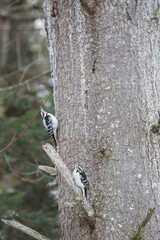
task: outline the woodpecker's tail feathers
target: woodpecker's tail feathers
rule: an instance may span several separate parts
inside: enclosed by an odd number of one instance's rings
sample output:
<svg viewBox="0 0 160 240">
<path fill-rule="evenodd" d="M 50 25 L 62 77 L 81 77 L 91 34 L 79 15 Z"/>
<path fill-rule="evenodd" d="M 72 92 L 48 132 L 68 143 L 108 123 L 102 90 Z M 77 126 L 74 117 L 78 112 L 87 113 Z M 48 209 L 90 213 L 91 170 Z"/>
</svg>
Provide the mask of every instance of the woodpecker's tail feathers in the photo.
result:
<svg viewBox="0 0 160 240">
<path fill-rule="evenodd" d="M 54 142 L 56 150 L 57 148 L 57 140 L 54 135 L 55 134 L 52 135 Z"/>
<path fill-rule="evenodd" d="M 84 195 L 87 200 L 87 188 L 85 186 L 84 191 Z"/>
</svg>

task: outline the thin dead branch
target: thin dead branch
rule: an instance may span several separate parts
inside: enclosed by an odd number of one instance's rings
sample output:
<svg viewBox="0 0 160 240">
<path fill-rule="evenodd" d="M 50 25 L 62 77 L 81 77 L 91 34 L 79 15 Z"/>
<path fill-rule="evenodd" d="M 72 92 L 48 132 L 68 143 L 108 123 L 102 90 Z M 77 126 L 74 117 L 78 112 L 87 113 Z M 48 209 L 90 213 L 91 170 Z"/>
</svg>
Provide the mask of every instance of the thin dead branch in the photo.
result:
<svg viewBox="0 0 160 240">
<path fill-rule="evenodd" d="M 21 50 L 20 37 L 19 33 L 16 33 L 16 47 L 17 61 L 18 69 L 21 69 L 22 67 L 22 61 Z"/>
<path fill-rule="evenodd" d="M 18 88 L 23 87 L 35 80 L 40 77 L 45 75 L 51 71 L 49 70 L 46 71 L 35 76 L 29 79 L 24 81 L 25 82 L 20 82 L 17 84 L 15 84 L 11 86 L 3 88 L 0 88 L 0 92 L 11 91 Z"/>
<path fill-rule="evenodd" d="M 12 77 L 20 72 L 22 72 L 27 68 L 29 67 L 27 66 L 31 66 L 29 65 L 33 63 L 37 63 L 37 64 L 41 62 L 41 60 L 37 59 L 32 62 L 28 64 L 23 66 L 21 69 L 17 70 L 4 74 L 0 76 L 0 78 L 8 78 Z M 0 30 L 1 32 L 1 28 Z M 1 49 L 0 51 L 1 53 Z"/>
<path fill-rule="evenodd" d="M 22 82 L 29 68 L 33 66 L 37 63 L 38 65 L 39 61 L 40 60 L 35 59 L 37 60 L 35 60 L 30 63 L 24 68 L 23 72 L 19 81 L 19 83 Z"/>
<path fill-rule="evenodd" d="M 1 150 L 0 149 L 0 153 L 1 153 L 13 145 L 17 140 L 21 138 L 24 134 L 30 127 L 37 117 L 40 112 L 40 109 L 35 115 L 34 117 L 26 128 L 25 128 L 18 136 L 15 132 L 11 140 L 7 146 Z"/>
<path fill-rule="evenodd" d="M 39 169 L 51 174 L 52 176 L 56 176 L 57 174 L 57 172 L 55 168 L 47 166 L 41 165 L 39 165 L 38 169 L 39 167 Z"/>
<path fill-rule="evenodd" d="M 0 149 L 0 153 L 4 151 L 14 144 L 15 141 L 16 143 L 17 139 L 16 133 L 15 132 L 11 140 L 7 146 L 1 150 Z"/>
<path fill-rule="evenodd" d="M 41 240 L 50 240 L 50 238 L 46 237 L 38 232 L 18 222 L 14 220 L 9 220 L 1 219 L 1 221 L 8 225 L 9 226 L 10 226 L 19 230 L 31 236 L 36 239 Z"/>
<path fill-rule="evenodd" d="M 12 171 L 13 175 L 25 182 L 35 183 L 40 181 L 45 178 L 49 178 L 53 179 L 54 178 L 50 177 L 46 174 L 45 174 L 41 171 L 39 169 L 37 165 L 33 164 L 36 169 L 36 171 L 28 172 L 20 172 L 16 170 L 13 168 L 12 167 L 9 161 L 7 154 L 4 151 L 4 155 L 3 155 L 5 160 L 9 167 L 10 171 Z M 29 177 L 33 175 L 39 176 L 37 175 L 39 174 L 42 176 L 35 178 L 37 179 L 32 179 L 26 177 L 30 176 Z M 28 162 L 28 164 L 32 164 L 30 163 Z"/>
<path fill-rule="evenodd" d="M 59 155 L 52 146 L 48 143 L 42 146 L 42 147 L 46 153 L 50 158 L 54 164 L 57 168 L 57 169 L 65 179 L 69 186 L 73 192 L 77 201 L 81 208 L 84 213 L 87 220 L 87 221 L 92 228 L 94 228 L 95 222 L 95 216 L 93 208 L 91 206 L 87 200 L 83 198 L 82 194 L 80 190 L 75 184 L 72 173 L 71 172 L 63 161 Z"/>
<path fill-rule="evenodd" d="M 149 221 L 151 217 L 154 212 L 155 208 L 151 209 L 152 208 L 148 209 L 148 212 L 145 218 L 139 227 L 137 232 L 133 239 L 131 240 L 140 240 L 143 238 L 141 237 L 143 232 L 146 225 Z"/>
<path fill-rule="evenodd" d="M 6 31 L 1 35 L 2 39 L 1 54 L 1 67 L 3 68 L 6 64 L 9 53 L 9 50 L 8 46 L 9 42 L 9 38 L 11 27 L 11 25 L 10 21 L 9 21 L 6 19 L 3 24 L 6 30 L 7 29 L 7 31 Z"/>
<path fill-rule="evenodd" d="M 160 4 L 158 4 L 158 6 L 156 10 L 154 15 L 154 19 L 157 19 L 158 17 L 158 13 L 160 8 Z"/>
<path fill-rule="evenodd" d="M 16 141 L 20 139 L 31 126 L 36 119 L 40 112 L 40 109 L 35 115 L 33 119 L 32 119 L 28 125 L 19 135 L 16 133 L 13 134 L 13 136 L 11 140 L 7 146 L 0 150 L 0 153 L 4 152 L 6 150 L 13 145 Z M 42 103 L 42 107 L 43 107 L 48 99 L 52 93 L 45 99 L 45 100 L 43 104 Z"/>
</svg>

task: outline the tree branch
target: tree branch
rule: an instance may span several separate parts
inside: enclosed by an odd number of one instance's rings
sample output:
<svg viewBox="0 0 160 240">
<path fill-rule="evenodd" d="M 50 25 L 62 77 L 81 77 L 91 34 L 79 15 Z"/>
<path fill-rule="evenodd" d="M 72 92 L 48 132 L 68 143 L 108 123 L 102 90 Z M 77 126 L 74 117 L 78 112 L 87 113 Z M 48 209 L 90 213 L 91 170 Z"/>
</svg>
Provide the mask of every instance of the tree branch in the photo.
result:
<svg viewBox="0 0 160 240">
<path fill-rule="evenodd" d="M 11 91 L 17 88 L 19 88 L 29 84 L 31 82 L 44 75 L 45 75 L 51 71 L 49 70 L 46 71 L 35 76 L 27 80 L 26 80 L 23 82 L 20 81 L 19 83 L 8 87 L 0 88 L 0 92 Z"/>
<path fill-rule="evenodd" d="M 9 220 L 1 219 L 1 221 L 8 225 L 9 226 L 10 226 L 19 230 L 35 238 L 35 239 L 42 240 L 50 240 L 50 238 L 48 238 L 43 235 L 42 235 L 36 231 L 18 222 L 14 220 Z"/>
<path fill-rule="evenodd" d="M 56 169 L 52 167 L 41 165 L 39 165 L 38 169 L 39 167 L 39 169 L 51 174 L 52 176 L 56 176 L 57 174 Z"/>
<path fill-rule="evenodd" d="M 13 145 L 17 140 L 21 138 L 30 127 L 33 123 L 37 117 L 41 110 L 39 110 L 35 115 L 28 125 L 19 135 L 16 133 L 15 132 L 12 138 L 8 145 L 4 147 L 4 148 L 0 150 L 0 154 L 1 153 Z M 43 104 L 42 103 L 42 108 L 46 102 L 52 93 L 45 99 L 45 100 Z"/>
<path fill-rule="evenodd" d="M 30 67 L 34 66 L 34 65 L 39 63 L 40 61 L 37 59 L 33 61 L 27 65 L 24 69 L 21 77 L 20 78 L 19 83 L 22 82 L 26 74 Z M 21 69 L 21 68 L 20 67 L 20 69 Z"/>
<path fill-rule="evenodd" d="M 38 168 L 35 164 L 28 162 L 28 164 L 33 165 L 35 166 L 36 170 L 37 171 L 27 172 L 20 172 L 16 170 L 13 168 L 12 167 L 10 163 L 6 153 L 3 154 L 5 160 L 8 165 L 10 171 L 12 171 L 13 175 L 17 177 L 23 181 L 28 182 L 34 183 L 40 181 L 45 178 L 47 177 L 48 179 L 48 175 L 45 175 L 41 170 L 40 172 Z M 41 176 L 35 179 L 28 179 L 24 176 L 38 175 L 39 172 L 41 175 Z"/>
<path fill-rule="evenodd" d="M 160 8 L 160 4 L 158 4 L 158 6 L 155 12 L 153 19 L 157 20 L 158 17 L 158 13 Z"/>
<path fill-rule="evenodd" d="M 37 117 L 40 111 L 41 110 L 39 110 L 29 124 L 18 136 L 15 132 L 11 140 L 7 146 L 1 150 L 0 149 L 0 153 L 1 153 L 7 149 L 14 144 L 17 140 L 21 138 L 24 134 L 30 127 Z"/>
<path fill-rule="evenodd" d="M 132 240 L 141 240 L 141 236 L 144 229 L 146 225 L 150 219 L 155 209 L 156 208 L 150 209 L 152 208 L 148 209 L 148 211 L 147 215 L 139 227 L 137 232 L 135 236 Z"/>
<path fill-rule="evenodd" d="M 95 216 L 93 208 L 91 206 L 87 200 L 83 198 L 82 194 L 80 190 L 75 184 L 72 173 L 71 172 L 66 165 L 62 160 L 58 153 L 55 150 L 49 143 L 46 144 L 42 146 L 42 147 L 46 153 L 50 158 L 54 164 L 57 168 L 57 169 L 62 175 L 63 176 L 70 187 L 74 194 L 76 199 L 85 215 L 86 218 L 89 224 L 92 228 L 94 228 L 95 222 Z"/>
</svg>

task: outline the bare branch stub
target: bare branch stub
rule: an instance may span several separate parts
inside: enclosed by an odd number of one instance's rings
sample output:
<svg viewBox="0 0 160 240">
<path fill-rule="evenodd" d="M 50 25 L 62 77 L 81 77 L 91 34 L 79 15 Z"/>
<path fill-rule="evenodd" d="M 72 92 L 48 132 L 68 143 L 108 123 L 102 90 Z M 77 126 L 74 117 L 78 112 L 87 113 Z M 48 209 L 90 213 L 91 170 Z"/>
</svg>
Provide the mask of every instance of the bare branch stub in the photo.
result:
<svg viewBox="0 0 160 240">
<path fill-rule="evenodd" d="M 96 0 L 80 0 L 83 6 L 87 11 L 88 13 L 92 15 L 93 13 L 94 15 L 96 3 L 99 1 Z"/>
<path fill-rule="evenodd" d="M 148 209 L 148 212 L 145 218 L 139 227 L 137 232 L 136 235 L 131 239 L 134 240 L 141 240 L 141 238 L 142 232 L 143 232 L 146 225 L 149 221 L 151 217 L 154 212 L 155 208 L 151 209 L 152 208 Z"/>
<path fill-rule="evenodd" d="M 39 167 L 39 169 L 51 174 L 52 176 L 56 176 L 57 174 L 56 169 L 52 167 L 41 165 L 39 165 L 38 169 Z"/>
<path fill-rule="evenodd" d="M 40 77 L 44 75 L 45 75 L 51 71 L 49 70 L 46 71 L 35 76 L 31 78 L 24 81 L 25 82 L 20 81 L 22 80 L 20 79 L 18 84 L 14 84 L 14 85 L 8 87 L 0 88 L 0 92 L 11 91 L 21 87 L 25 86 L 35 80 L 36 80 Z"/>
<path fill-rule="evenodd" d="M 31 236 L 36 239 L 41 240 L 50 240 L 50 238 L 46 237 L 38 232 L 18 222 L 14 220 L 9 220 L 1 219 L 1 221 L 8 225 L 9 226 L 10 226 L 19 230 Z"/>
<path fill-rule="evenodd" d="M 91 227 L 94 228 L 95 222 L 95 216 L 93 208 L 91 206 L 87 200 L 83 198 L 82 194 L 79 188 L 75 185 L 72 173 L 71 172 L 63 161 L 59 155 L 51 145 L 47 143 L 48 144 L 43 145 L 42 147 L 46 153 L 50 158 L 54 164 L 57 168 L 57 169 L 65 179 L 68 184 L 73 192 L 74 192 L 75 198 L 79 204 L 82 210 L 83 211 L 88 222 Z"/>
</svg>

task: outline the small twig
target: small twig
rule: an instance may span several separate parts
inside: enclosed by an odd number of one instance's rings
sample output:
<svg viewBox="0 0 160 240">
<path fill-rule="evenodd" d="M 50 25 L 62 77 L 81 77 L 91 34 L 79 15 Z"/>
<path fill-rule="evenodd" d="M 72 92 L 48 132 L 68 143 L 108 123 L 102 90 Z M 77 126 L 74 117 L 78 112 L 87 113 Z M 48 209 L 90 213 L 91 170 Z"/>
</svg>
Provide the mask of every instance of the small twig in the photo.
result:
<svg viewBox="0 0 160 240">
<path fill-rule="evenodd" d="M 13 172 L 13 174 L 17 175 L 15 176 L 19 175 L 23 175 L 27 176 L 30 175 L 34 175 L 40 172 L 37 166 L 37 165 L 34 164 L 30 162 L 26 161 L 28 164 L 32 165 L 37 169 L 35 171 L 29 172 L 20 172 L 15 169 L 12 167 L 8 157 L 6 153 L 5 154 L 5 151 L 3 155 L 6 162 L 8 164 L 9 170 Z"/>
<path fill-rule="evenodd" d="M 24 129 L 18 136 L 15 132 L 11 140 L 8 145 L 4 148 L 0 150 L 0 154 L 1 153 L 13 145 L 17 140 L 21 138 L 30 127 L 33 123 L 39 114 L 41 110 L 39 110 L 35 115 L 34 117 L 25 129 Z M 42 108 L 46 102 L 52 93 L 45 99 L 45 100 L 43 104 L 42 103 Z"/>
<path fill-rule="evenodd" d="M 135 236 L 132 240 L 141 240 L 141 236 L 144 229 L 146 225 L 150 219 L 152 215 L 154 212 L 155 208 L 151 209 L 152 208 L 148 209 L 148 212 L 145 218 L 139 227 L 137 232 Z"/>
<path fill-rule="evenodd" d="M 33 183 L 33 184 L 41 181 L 46 178 L 44 177 L 46 176 L 39 177 L 39 178 L 34 180 L 25 178 L 20 176 L 17 174 L 18 175 L 15 174 L 13 175 L 17 175 L 15 176 L 18 177 L 21 181 L 26 182 Z"/>
<path fill-rule="evenodd" d="M 6 147 L 1 150 L 0 149 L 0 153 L 4 151 L 10 147 L 13 143 L 17 141 L 17 138 L 16 133 L 14 133 L 12 138 L 8 145 Z"/>
<path fill-rule="evenodd" d="M 29 79 L 24 81 L 25 82 L 19 82 L 19 83 L 8 87 L 0 88 L 0 92 L 11 91 L 17 88 L 22 87 L 29 84 L 31 82 L 44 75 L 45 75 L 51 71 L 49 70 L 46 71 L 33 77 Z"/>
<path fill-rule="evenodd" d="M 35 164 L 28 162 L 30 165 L 34 165 L 34 166 L 36 169 L 36 171 L 28 172 L 20 172 L 15 169 L 11 166 L 10 162 L 6 153 L 5 154 L 5 151 L 3 155 L 6 162 L 8 164 L 9 170 L 13 172 L 13 174 L 17 175 L 15 176 L 19 175 L 23 175 L 27 176 L 30 175 L 34 175 L 40 172 L 38 168 Z"/>
<path fill-rule="evenodd" d="M 36 64 L 37 63 L 39 63 L 39 60 L 35 59 L 37 60 L 35 60 L 30 63 L 25 67 L 23 72 L 19 81 L 19 83 L 22 82 L 29 68 Z"/>
<path fill-rule="evenodd" d="M 50 240 L 50 238 L 46 237 L 38 232 L 18 222 L 14 220 L 9 220 L 1 219 L 1 221 L 8 225 L 9 226 L 10 226 L 19 230 L 31 236 L 36 239 L 41 240 Z"/>
<path fill-rule="evenodd" d="M 150 19 L 155 20 L 157 20 L 158 16 L 158 13 L 160 8 L 160 4 L 159 4 L 156 10 L 153 18 Z"/>
<path fill-rule="evenodd" d="M 56 176 L 57 174 L 56 169 L 52 167 L 41 165 L 39 165 L 38 169 L 39 167 L 39 169 L 51 174 L 52 176 Z"/>
<path fill-rule="evenodd" d="M 21 49 L 20 38 L 19 33 L 20 32 L 16 33 L 16 47 L 17 61 L 18 69 L 21 69 L 22 67 L 22 62 Z"/>
<path fill-rule="evenodd" d="M 15 132 L 10 142 L 6 147 L 1 150 L 0 149 L 0 153 L 1 153 L 7 149 L 14 144 L 17 140 L 21 138 L 24 134 L 30 127 L 37 117 L 40 111 L 40 109 L 35 115 L 34 117 L 26 128 L 25 128 L 18 136 Z"/>
<path fill-rule="evenodd" d="M 93 208 L 91 206 L 87 200 L 83 198 L 82 194 L 80 190 L 75 184 L 72 173 L 71 172 L 66 165 L 62 160 L 58 153 L 55 150 L 49 143 L 46 144 L 42 146 L 42 147 L 46 153 L 50 158 L 54 164 L 57 168 L 57 169 L 62 175 L 63 176 L 73 192 L 74 192 L 75 197 L 80 206 L 84 213 L 89 224 L 92 228 L 94 228 L 95 222 L 95 216 Z"/>
<path fill-rule="evenodd" d="M 157 19 L 158 17 L 158 12 L 160 8 L 160 4 L 159 4 L 154 15 L 154 18 Z"/>
<path fill-rule="evenodd" d="M 4 155 L 3 155 L 6 162 L 7 163 L 10 170 L 11 172 L 12 170 L 13 175 L 25 182 L 29 182 L 34 183 L 38 182 L 45 178 L 48 178 L 53 180 L 53 177 L 48 176 L 48 175 L 43 173 L 43 172 L 39 170 L 38 165 L 35 164 L 28 161 L 26 161 L 28 164 L 33 165 L 36 169 L 35 171 L 29 172 L 22 172 L 18 171 L 12 167 L 10 162 L 9 161 L 7 154 L 4 151 Z M 39 173 L 42 176 L 35 179 L 30 179 L 30 178 L 28 179 L 24 177 L 26 176 L 30 176 L 34 175 L 38 176 Z"/>
<path fill-rule="evenodd" d="M 23 72 L 24 70 L 29 64 L 25 65 L 21 68 L 22 69 L 17 70 L 4 74 L 0 76 L 0 78 L 10 78 L 19 73 L 19 72 Z M 38 64 L 40 60 L 37 59 L 37 60 L 34 61 L 38 61 Z M 0 51 L 1 53 L 1 49 Z M 0 28 L 0 30 L 1 30 L 1 29 Z"/>
</svg>

